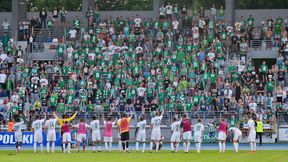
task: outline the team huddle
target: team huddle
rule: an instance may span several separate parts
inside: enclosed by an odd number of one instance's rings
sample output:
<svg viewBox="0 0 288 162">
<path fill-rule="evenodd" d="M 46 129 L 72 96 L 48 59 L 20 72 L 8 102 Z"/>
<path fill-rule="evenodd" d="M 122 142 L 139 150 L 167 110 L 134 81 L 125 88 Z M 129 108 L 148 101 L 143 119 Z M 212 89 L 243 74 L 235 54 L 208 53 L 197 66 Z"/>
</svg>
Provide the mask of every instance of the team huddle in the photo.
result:
<svg viewBox="0 0 288 162">
<path fill-rule="evenodd" d="M 59 123 L 61 135 L 63 153 L 70 153 L 71 149 L 71 128 L 77 129 L 77 150 L 80 151 L 80 146 L 82 143 L 83 151 L 84 153 L 85 151 L 87 140 L 87 131 L 90 131 L 92 142 L 92 152 L 102 151 L 101 147 L 102 143 L 100 129 L 100 120 L 95 115 L 89 124 L 85 123 L 85 119 L 80 119 L 79 123 L 75 125 L 68 123 L 76 117 L 77 113 L 75 113 L 72 117 L 68 118 L 64 115 L 60 119 L 56 114 L 52 115 L 46 121 L 46 114 L 43 119 L 37 116 L 35 121 L 32 124 L 32 128 L 34 135 L 34 143 L 33 148 L 35 153 L 37 149 L 37 144 L 39 144 L 41 152 L 43 152 L 43 130 L 46 130 L 47 152 L 50 152 L 50 142 L 51 144 L 51 151 L 53 154 L 55 150 L 56 134 L 56 125 Z M 204 130 L 204 126 L 200 118 L 194 126 L 186 113 L 183 115 L 181 119 L 174 117 L 171 126 L 171 152 L 178 152 L 180 142 L 183 141 L 184 152 L 188 154 L 190 147 L 190 142 L 192 139 L 192 130 L 194 134 L 194 140 L 197 153 L 200 153 Z M 118 144 L 119 150 L 129 152 L 129 137 L 131 116 L 128 117 L 124 112 L 121 119 L 112 119 L 111 117 L 107 117 L 107 119 L 102 118 L 104 126 L 103 139 L 106 152 L 110 152 L 112 150 L 113 136 L 113 127 L 116 125 L 118 129 L 118 135 L 119 139 Z M 239 141 L 242 137 L 242 133 L 240 129 L 236 127 L 232 127 L 228 129 L 226 119 L 221 119 L 221 122 L 216 126 L 218 130 L 219 152 L 225 152 L 227 135 L 230 132 L 233 136 L 233 141 L 234 151 L 238 153 L 239 147 Z M 160 112 L 162 113 L 156 112 L 153 118 L 152 117 L 150 126 L 151 136 L 149 151 L 155 150 L 157 153 L 162 144 L 161 123 L 164 111 Z M 147 122 L 144 117 L 141 117 L 137 124 L 135 132 L 136 146 L 136 152 L 139 151 L 139 144 L 142 143 L 142 152 L 145 152 L 146 148 L 146 136 Z M 250 142 L 250 151 L 255 152 L 256 150 L 256 123 L 252 118 L 248 121 L 249 133 L 248 138 Z M 20 152 L 22 143 L 22 133 L 21 128 L 24 122 L 16 118 L 14 127 L 16 146 L 16 152 Z M 95 148 L 98 144 L 98 149 Z"/>
</svg>

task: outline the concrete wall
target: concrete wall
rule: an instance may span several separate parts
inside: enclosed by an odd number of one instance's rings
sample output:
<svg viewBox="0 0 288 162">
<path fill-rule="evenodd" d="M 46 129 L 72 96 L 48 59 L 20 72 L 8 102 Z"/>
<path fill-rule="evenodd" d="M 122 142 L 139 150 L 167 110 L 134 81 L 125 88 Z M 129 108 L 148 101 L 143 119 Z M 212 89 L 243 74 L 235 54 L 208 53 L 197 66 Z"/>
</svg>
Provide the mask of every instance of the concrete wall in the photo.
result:
<svg viewBox="0 0 288 162">
<path fill-rule="evenodd" d="M 284 18 L 284 17 L 288 16 L 288 9 L 275 9 L 271 10 L 267 9 L 247 10 L 241 10 L 237 9 L 239 10 L 235 10 L 235 17 L 238 18 L 243 15 L 246 19 L 251 13 L 256 21 L 255 24 L 259 25 L 264 16 L 265 17 L 271 16 L 272 18 L 276 18 L 280 16 Z M 101 13 L 101 17 L 103 18 L 111 16 L 114 17 L 123 16 L 124 18 L 134 16 L 137 14 L 142 17 L 149 18 L 154 18 L 158 16 L 153 10 L 149 11 L 102 11 Z M 1 12 L 0 15 L 0 24 L 6 17 L 10 23 L 11 21 L 12 23 L 12 13 L 10 12 Z M 71 22 L 75 17 L 77 15 L 81 17 L 82 14 L 80 10 L 80 12 L 68 12 L 66 19 Z M 39 17 L 39 12 L 27 12 L 27 18 L 31 18 L 33 16 Z M 48 15 L 52 17 L 52 12 L 49 12 Z M 206 15 L 209 14 L 209 11 L 205 11 Z"/>
<path fill-rule="evenodd" d="M 10 23 L 11 25 L 12 19 L 12 12 L 0 12 L 0 25 L 2 25 L 2 23 L 5 19 L 6 17 L 7 19 Z"/>
<path fill-rule="evenodd" d="M 106 18 L 111 16 L 113 17 L 117 17 L 121 16 L 125 18 L 128 17 L 136 16 L 137 14 L 142 17 L 148 18 L 152 18 L 156 16 L 153 15 L 153 11 L 102 11 L 101 14 L 101 18 Z M 66 18 L 66 20 L 70 21 L 74 21 L 73 20 L 76 16 L 77 14 L 80 18 L 84 18 L 82 16 L 82 12 L 68 12 Z M 39 17 L 39 13 L 37 12 L 27 12 L 27 18 L 31 18 L 33 16 Z M 48 18 L 50 15 L 52 18 L 52 14 L 50 11 L 48 14 Z M 2 17 L 1 15 L 0 17 Z"/>
<path fill-rule="evenodd" d="M 81 13 L 82 15 L 81 11 L 79 12 L 73 12 L 71 11 L 67 13 L 66 20 L 69 21 L 73 21 L 73 20 L 76 16 L 77 14 L 81 19 Z M 33 17 L 31 16 L 39 17 L 39 12 L 27 12 L 27 18 L 29 18 L 29 19 Z M 48 12 L 48 18 L 50 15 L 52 19 L 52 12 Z"/>
<path fill-rule="evenodd" d="M 106 17 L 112 16 L 113 17 L 117 17 L 121 16 L 125 18 L 128 17 L 136 16 L 137 14 L 141 17 L 146 18 L 153 18 L 157 16 L 157 15 L 152 14 L 155 13 L 151 10 L 152 11 L 120 11 L 122 12 L 116 11 L 104 11 L 101 13 L 101 17 L 105 18 Z"/>
<path fill-rule="evenodd" d="M 253 15 L 254 19 L 255 19 L 257 24 L 260 23 L 263 18 L 264 17 L 268 17 L 270 16 L 275 19 L 276 18 L 280 16 L 283 18 L 287 16 L 288 16 L 288 9 L 274 9 L 270 10 L 268 9 L 244 10 L 240 9 L 236 9 L 235 12 L 235 17 L 238 18 L 242 15 L 246 19 L 250 14 Z M 102 11 L 101 13 L 101 17 L 104 18 L 111 16 L 113 17 L 117 17 L 121 16 L 125 18 L 128 17 L 136 16 L 137 14 L 142 17 L 149 18 L 154 18 L 158 16 L 153 10 L 149 11 Z M 81 17 L 82 13 L 80 12 L 68 12 L 67 19 L 68 21 L 74 19 L 77 14 Z M 3 21 L 5 16 L 7 16 L 11 19 L 11 13 L 3 12 L 5 13 L 1 13 L 0 18 L 0 22 L 2 19 Z M 39 12 L 27 12 L 27 17 L 30 18 L 33 16 L 39 16 Z M 206 10 L 204 14 L 209 15 L 210 14 L 210 10 Z M 52 17 L 52 12 L 49 12 L 48 15 Z"/>
</svg>

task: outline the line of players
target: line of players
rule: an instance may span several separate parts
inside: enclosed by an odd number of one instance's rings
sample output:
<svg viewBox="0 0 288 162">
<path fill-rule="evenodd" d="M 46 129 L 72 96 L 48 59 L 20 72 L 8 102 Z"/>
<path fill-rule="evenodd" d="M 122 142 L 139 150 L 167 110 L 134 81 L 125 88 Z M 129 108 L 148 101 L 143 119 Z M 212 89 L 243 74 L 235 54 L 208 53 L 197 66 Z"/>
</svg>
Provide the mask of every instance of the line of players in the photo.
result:
<svg viewBox="0 0 288 162">
<path fill-rule="evenodd" d="M 183 140 L 184 153 L 188 153 L 190 148 L 190 142 L 192 138 L 191 132 L 193 127 L 194 135 L 194 139 L 197 153 L 200 153 L 204 130 L 204 126 L 201 122 L 201 119 L 193 126 L 187 114 L 184 114 L 181 120 L 177 120 L 177 118 L 173 118 L 173 122 L 171 125 L 171 152 L 178 152 L 179 147 L 179 143 Z M 91 129 L 92 141 L 93 142 L 92 151 L 101 151 L 101 144 L 100 121 L 95 115 L 90 123 L 91 124 L 86 124 L 84 120 L 80 118 L 80 123 L 76 125 L 72 125 L 65 121 L 61 129 L 62 149 L 63 153 L 70 153 L 71 147 L 71 134 L 70 127 L 77 128 L 78 132 L 77 141 L 77 150 L 80 151 L 80 146 L 81 142 L 85 153 L 85 145 L 87 137 L 86 136 L 88 129 Z M 228 129 L 227 122 L 222 118 L 220 124 L 217 126 L 218 130 L 219 152 L 225 152 L 225 144 L 227 136 L 227 131 L 230 131 L 233 135 L 233 143 L 235 152 L 238 152 L 239 148 L 239 140 L 243 134 L 238 128 L 234 127 Z M 156 112 L 156 115 L 151 120 L 150 128 L 151 132 L 151 139 L 149 152 L 152 152 L 153 146 L 155 143 L 155 150 L 158 152 L 161 139 L 161 123 L 163 116 L 163 111 L 160 113 Z M 50 152 L 50 142 L 52 146 L 51 150 L 53 154 L 55 150 L 56 132 L 56 125 L 59 118 L 55 115 L 50 115 L 49 119 L 44 123 L 44 128 L 47 132 L 47 152 Z M 120 123 L 116 119 L 114 120 L 109 116 L 106 121 L 103 116 L 104 126 L 104 137 L 105 149 L 108 153 L 111 151 L 113 139 L 113 126 Z M 40 144 L 40 149 L 43 153 L 43 137 L 42 132 L 43 128 L 43 124 L 46 118 L 46 114 L 42 120 L 39 115 L 37 118 L 32 124 L 32 128 L 34 135 L 34 143 L 33 148 L 35 153 L 37 148 L 37 143 Z M 145 152 L 146 142 L 146 130 L 147 122 L 142 116 L 137 124 L 137 127 L 135 132 L 136 144 L 136 151 L 139 151 L 139 143 L 142 143 L 142 152 Z M 250 152 L 256 152 L 256 133 L 255 128 L 256 124 L 251 117 L 248 123 L 249 130 Z M 20 152 L 22 143 L 22 135 L 21 128 L 24 123 L 18 119 L 15 124 L 14 127 L 16 146 L 16 152 Z M 128 145 L 122 148 L 123 150 L 129 152 Z M 121 152 L 121 141 L 119 141 L 119 149 Z M 98 145 L 98 150 L 96 150 L 96 145 Z M 117 136 L 120 136 L 119 132 Z"/>
</svg>

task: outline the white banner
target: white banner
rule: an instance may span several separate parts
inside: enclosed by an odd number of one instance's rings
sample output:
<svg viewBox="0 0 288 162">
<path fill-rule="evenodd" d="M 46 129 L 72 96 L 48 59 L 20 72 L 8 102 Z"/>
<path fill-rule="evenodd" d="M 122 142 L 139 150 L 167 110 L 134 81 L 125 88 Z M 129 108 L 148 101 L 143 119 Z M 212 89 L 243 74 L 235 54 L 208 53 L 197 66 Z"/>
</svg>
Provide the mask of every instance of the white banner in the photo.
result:
<svg viewBox="0 0 288 162">
<path fill-rule="evenodd" d="M 278 134 L 279 132 L 278 138 L 279 136 L 279 142 L 286 141 L 288 141 L 288 128 L 279 128 Z"/>
</svg>

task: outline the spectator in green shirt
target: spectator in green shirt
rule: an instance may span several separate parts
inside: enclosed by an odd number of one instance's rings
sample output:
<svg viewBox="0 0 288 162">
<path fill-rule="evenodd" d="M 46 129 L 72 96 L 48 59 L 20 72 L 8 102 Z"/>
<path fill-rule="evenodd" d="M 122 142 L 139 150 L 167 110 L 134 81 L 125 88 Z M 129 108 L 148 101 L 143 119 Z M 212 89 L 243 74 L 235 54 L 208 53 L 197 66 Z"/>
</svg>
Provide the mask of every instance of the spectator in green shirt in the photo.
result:
<svg viewBox="0 0 288 162">
<path fill-rule="evenodd" d="M 54 22 L 52 20 L 51 16 L 49 16 L 47 22 L 47 27 L 49 30 L 53 29 Z"/>
<path fill-rule="evenodd" d="M 57 112 L 62 112 L 60 113 L 66 112 L 66 109 L 65 104 L 63 100 L 64 99 L 60 99 L 60 101 L 57 106 Z"/>
<path fill-rule="evenodd" d="M 73 21 L 73 25 L 74 29 L 78 30 L 76 31 L 79 32 L 81 24 L 81 22 L 78 16 L 77 15 Z"/>
<path fill-rule="evenodd" d="M 282 30 L 282 24 L 276 21 L 276 23 L 274 25 L 274 38 L 276 39 L 280 39 L 280 37 Z"/>
<path fill-rule="evenodd" d="M 266 74 L 268 70 L 268 66 L 266 65 L 266 61 L 263 61 L 260 67 L 261 71 L 262 74 Z"/>
<path fill-rule="evenodd" d="M 49 105 L 50 111 L 55 111 L 56 109 L 57 103 L 57 99 L 56 94 L 55 94 L 52 92 L 51 92 L 49 100 Z"/>
<path fill-rule="evenodd" d="M 248 20 L 247 18 L 248 27 L 251 27 L 249 28 L 254 27 L 254 21 L 255 21 L 252 15 L 249 15 Z"/>
<path fill-rule="evenodd" d="M 2 38 L 2 42 L 4 50 L 5 51 L 7 51 L 9 43 L 10 38 L 11 38 L 9 34 L 8 36 L 8 32 L 5 32 L 3 37 Z"/>
</svg>

